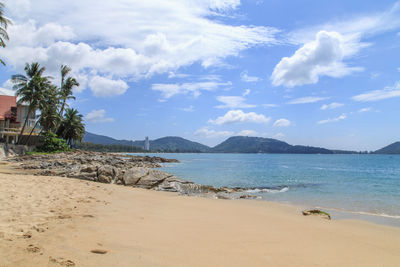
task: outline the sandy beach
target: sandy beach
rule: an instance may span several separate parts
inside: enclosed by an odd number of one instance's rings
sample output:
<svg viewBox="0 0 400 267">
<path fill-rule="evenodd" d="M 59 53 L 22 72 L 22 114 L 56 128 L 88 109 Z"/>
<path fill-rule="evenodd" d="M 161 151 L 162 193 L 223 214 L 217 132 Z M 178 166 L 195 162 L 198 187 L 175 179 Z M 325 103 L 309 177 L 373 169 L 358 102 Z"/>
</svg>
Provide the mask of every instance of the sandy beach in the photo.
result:
<svg viewBox="0 0 400 267">
<path fill-rule="evenodd" d="M 317 217 L 303 217 L 299 208 L 271 202 L 246 200 L 222 200 L 183 196 L 173 193 L 161 192 L 59 177 L 36 176 L 11 168 L 9 163 L 1 162 L 0 170 L 0 266 L 398 266 L 400 259 L 400 228 L 378 225 L 361 221 L 339 220 L 330 221 Z"/>
</svg>

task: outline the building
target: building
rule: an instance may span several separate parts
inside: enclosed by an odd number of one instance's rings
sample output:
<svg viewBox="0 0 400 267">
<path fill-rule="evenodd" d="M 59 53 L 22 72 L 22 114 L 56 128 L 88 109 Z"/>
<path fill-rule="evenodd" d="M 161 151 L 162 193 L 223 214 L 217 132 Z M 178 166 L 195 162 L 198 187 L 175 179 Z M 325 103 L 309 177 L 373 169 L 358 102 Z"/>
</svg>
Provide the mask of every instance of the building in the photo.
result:
<svg viewBox="0 0 400 267">
<path fill-rule="evenodd" d="M 22 104 L 17 104 L 17 98 L 14 96 L 0 95 L 0 142 L 13 143 L 17 143 L 19 134 L 27 116 L 28 112 L 28 105 Z M 35 112 L 31 113 L 26 125 L 24 132 L 25 133 L 29 134 L 36 122 L 36 116 Z M 34 132 L 35 135 L 38 132 Z"/>
<path fill-rule="evenodd" d="M 150 145 L 148 136 L 147 135 L 145 139 L 144 150 L 149 151 L 150 149 Z"/>
</svg>

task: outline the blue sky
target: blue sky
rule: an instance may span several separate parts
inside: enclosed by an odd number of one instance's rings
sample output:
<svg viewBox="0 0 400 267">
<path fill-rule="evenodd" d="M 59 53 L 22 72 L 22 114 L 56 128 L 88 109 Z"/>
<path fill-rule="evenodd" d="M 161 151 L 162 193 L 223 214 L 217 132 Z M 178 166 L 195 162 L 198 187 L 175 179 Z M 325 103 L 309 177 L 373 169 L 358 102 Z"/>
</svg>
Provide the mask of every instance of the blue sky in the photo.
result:
<svg viewBox="0 0 400 267">
<path fill-rule="evenodd" d="M 292 143 L 339 149 L 374 150 L 400 139 L 400 1 L 280 1 L 198 0 L 143 1 L 131 0 L 99 1 L 5 0 L 6 14 L 15 23 L 9 28 L 10 40 L 6 49 L 0 49 L 0 55 L 8 64 L 0 73 L 0 84 L 3 92 L 12 93 L 9 78 L 13 73 L 21 73 L 26 62 L 39 61 L 58 82 L 59 65 L 64 64 L 71 66 L 81 85 L 75 92 L 77 99 L 69 104 L 84 114 L 87 131 L 120 139 L 138 140 L 148 136 L 153 139 L 165 136 L 180 136 L 212 146 L 234 135 L 260 136 L 276 138 Z"/>
</svg>

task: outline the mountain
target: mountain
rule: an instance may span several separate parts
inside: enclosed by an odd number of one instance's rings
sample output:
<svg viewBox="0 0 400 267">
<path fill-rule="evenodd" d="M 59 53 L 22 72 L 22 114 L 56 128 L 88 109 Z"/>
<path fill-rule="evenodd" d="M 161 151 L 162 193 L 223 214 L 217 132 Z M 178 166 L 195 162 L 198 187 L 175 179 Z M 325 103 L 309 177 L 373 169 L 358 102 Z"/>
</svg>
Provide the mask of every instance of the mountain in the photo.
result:
<svg viewBox="0 0 400 267">
<path fill-rule="evenodd" d="M 296 146 L 290 145 L 284 142 L 275 139 L 256 137 L 235 136 L 229 138 L 225 141 L 211 149 L 211 152 L 228 153 L 279 153 L 302 154 L 331 154 L 334 152 L 327 149 L 315 147 L 303 146 Z"/>
<path fill-rule="evenodd" d="M 392 144 L 385 147 L 374 152 L 376 154 L 400 154 L 400 142 L 396 142 Z"/>
<path fill-rule="evenodd" d="M 90 143 L 106 145 L 115 144 L 119 143 L 117 142 L 119 141 L 115 139 L 107 136 L 99 135 L 88 132 L 85 132 L 82 142 L 86 142 Z"/>
<path fill-rule="evenodd" d="M 180 137 L 164 137 L 154 140 L 150 140 L 150 147 L 151 151 L 168 152 L 205 152 L 209 151 L 209 147 L 196 142 L 193 142 Z M 88 132 L 86 132 L 84 137 L 82 141 L 96 144 L 111 145 L 118 145 L 131 146 L 140 148 L 144 148 L 144 141 L 137 141 L 119 140 L 112 138 L 106 136 L 98 135 Z"/>
</svg>

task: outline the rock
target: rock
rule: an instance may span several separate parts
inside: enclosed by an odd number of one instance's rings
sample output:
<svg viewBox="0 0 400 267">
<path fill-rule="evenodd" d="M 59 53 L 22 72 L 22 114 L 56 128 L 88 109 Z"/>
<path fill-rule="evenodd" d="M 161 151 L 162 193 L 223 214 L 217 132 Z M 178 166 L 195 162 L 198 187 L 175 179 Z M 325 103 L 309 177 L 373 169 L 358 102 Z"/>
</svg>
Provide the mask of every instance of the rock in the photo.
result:
<svg viewBox="0 0 400 267">
<path fill-rule="evenodd" d="M 242 195 L 238 198 L 243 199 L 254 199 L 259 198 L 257 196 L 253 195 Z"/>
<path fill-rule="evenodd" d="M 115 179 L 118 175 L 118 169 L 110 165 L 106 165 L 102 166 L 98 169 L 97 174 L 98 181 L 104 183 L 110 183 L 115 180 Z"/>
<path fill-rule="evenodd" d="M 302 214 L 305 216 L 314 215 L 321 216 L 321 217 L 326 219 L 331 220 L 331 216 L 326 212 L 316 209 L 312 209 L 310 210 L 306 210 L 302 211 Z"/>
<path fill-rule="evenodd" d="M 91 250 L 92 253 L 99 254 L 105 254 L 108 252 L 106 250 L 100 249 L 95 249 Z"/>
<path fill-rule="evenodd" d="M 139 180 L 137 182 L 135 185 L 138 187 L 149 189 L 156 187 L 163 182 L 168 178 L 172 176 L 172 175 L 169 174 L 161 171 L 149 169 L 148 174 L 144 176 Z"/>
<path fill-rule="evenodd" d="M 122 178 L 124 184 L 127 185 L 136 185 L 139 180 L 143 177 L 149 174 L 149 170 L 141 167 L 135 167 L 137 168 L 132 168 L 125 171 Z"/>
</svg>

